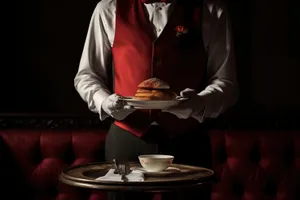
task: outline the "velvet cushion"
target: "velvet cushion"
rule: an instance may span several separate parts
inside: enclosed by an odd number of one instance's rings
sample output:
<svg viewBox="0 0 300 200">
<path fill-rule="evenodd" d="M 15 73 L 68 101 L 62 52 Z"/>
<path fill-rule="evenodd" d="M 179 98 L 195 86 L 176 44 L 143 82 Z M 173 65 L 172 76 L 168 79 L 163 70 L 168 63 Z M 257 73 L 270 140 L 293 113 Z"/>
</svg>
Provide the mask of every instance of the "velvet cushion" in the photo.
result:
<svg viewBox="0 0 300 200">
<path fill-rule="evenodd" d="M 15 185 L 14 189 L 25 199 L 25 194 L 31 199 L 43 199 L 72 200 L 81 199 L 99 200 L 104 199 L 104 193 L 94 192 L 69 187 L 58 182 L 58 176 L 61 170 L 69 166 L 91 162 L 104 160 L 104 150 L 103 148 L 106 135 L 106 130 L 88 131 L 78 132 L 74 131 L 29 131 L 12 130 L 1 132 L 2 143 L 1 148 L 5 150 L 7 156 L 5 158 L 8 164 L 5 170 L 0 173 L 5 174 L 10 173 L 11 175 L 6 177 L 12 186 Z"/>
<path fill-rule="evenodd" d="M 299 198 L 300 178 L 300 131 L 213 131 L 210 133 L 213 151 L 213 167 L 221 177 L 221 181 L 213 187 L 212 196 L 212 200 L 219 200 L 223 199 L 234 200 L 238 199 L 249 200 L 293 200 Z"/>
<path fill-rule="evenodd" d="M 58 176 L 61 170 L 69 166 L 96 161 L 104 161 L 104 143 L 107 130 L 74 131 L 42 130 L 38 131 L 24 130 L 6 130 L 0 132 L 0 156 L 1 166 L 0 177 L 4 193 L 8 193 L 11 198 L 23 197 L 23 199 L 42 200 L 54 199 L 61 200 L 105 200 L 105 193 L 97 191 L 92 191 L 70 187 L 58 182 Z M 212 192 L 212 200 L 293 200 L 299 198 L 300 178 L 300 131 L 271 131 L 211 130 L 209 133 L 211 138 L 213 157 L 213 168 L 221 180 L 214 186 Z"/>
</svg>

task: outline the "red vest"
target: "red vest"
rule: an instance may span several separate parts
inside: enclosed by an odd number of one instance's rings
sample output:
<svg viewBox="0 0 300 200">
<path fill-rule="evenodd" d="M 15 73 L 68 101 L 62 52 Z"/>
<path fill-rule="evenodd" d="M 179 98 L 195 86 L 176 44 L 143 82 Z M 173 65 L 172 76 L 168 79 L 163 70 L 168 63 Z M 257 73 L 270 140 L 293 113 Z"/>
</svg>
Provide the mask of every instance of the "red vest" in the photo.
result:
<svg viewBox="0 0 300 200">
<path fill-rule="evenodd" d="M 196 89 L 200 92 L 205 87 L 205 79 L 207 56 L 204 46 L 202 36 L 202 3 L 192 5 L 188 0 L 185 5 L 184 1 L 178 1 L 170 17 L 166 26 L 160 36 L 157 39 L 154 34 L 153 29 L 141 0 L 117 0 L 116 19 L 116 29 L 114 43 L 112 50 L 114 65 L 114 92 L 122 96 L 134 96 L 136 92 L 138 84 L 143 81 L 150 78 L 155 77 L 165 81 L 170 84 L 172 90 L 178 94 L 186 88 L 191 88 Z M 142 135 L 153 121 L 157 121 L 168 134 L 183 133 L 194 129 L 200 125 L 195 119 L 179 119 L 175 116 L 169 113 L 165 113 L 158 110 L 137 110 L 122 121 L 114 121 L 116 125 L 138 136 Z M 179 31 L 181 26 L 188 32 L 178 36 Z"/>
</svg>

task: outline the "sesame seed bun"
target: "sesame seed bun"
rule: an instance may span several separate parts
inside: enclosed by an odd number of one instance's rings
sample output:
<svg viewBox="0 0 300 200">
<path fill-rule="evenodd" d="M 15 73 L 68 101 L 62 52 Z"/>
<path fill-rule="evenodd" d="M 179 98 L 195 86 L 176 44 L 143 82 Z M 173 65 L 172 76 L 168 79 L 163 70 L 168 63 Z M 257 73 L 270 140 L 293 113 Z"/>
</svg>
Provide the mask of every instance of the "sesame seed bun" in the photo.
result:
<svg viewBox="0 0 300 200">
<path fill-rule="evenodd" d="M 170 89 L 170 88 L 169 84 L 157 78 L 152 78 L 148 79 L 142 82 L 138 85 L 138 88 L 143 89 L 166 89 L 166 90 Z"/>
<path fill-rule="evenodd" d="M 172 91 L 170 90 L 170 86 L 165 82 L 157 78 L 150 78 L 152 79 L 148 79 L 139 84 L 138 89 L 134 97 L 133 96 L 134 99 L 143 100 L 170 100 L 175 99 L 177 95 Z"/>
</svg>

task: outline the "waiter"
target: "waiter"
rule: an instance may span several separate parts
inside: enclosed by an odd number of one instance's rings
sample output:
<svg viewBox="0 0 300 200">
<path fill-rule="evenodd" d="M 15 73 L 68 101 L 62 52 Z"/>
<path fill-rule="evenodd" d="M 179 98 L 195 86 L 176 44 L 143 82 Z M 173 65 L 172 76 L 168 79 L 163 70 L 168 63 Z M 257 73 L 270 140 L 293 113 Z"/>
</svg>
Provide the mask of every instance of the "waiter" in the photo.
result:
<svg viewBox="0 0 300 200">
<path fill-rule="evenodd" d="M 211 168 L 210 142 L 208 137 L 201 128 L 201 123 L 207 118 L 216 118 L 236 102 L 238 93 L 237 89 L 235 65 L 229 16 L 223 3 L 204 0 L 103 0 L 97 4 L 91 19 L 78 72 L 75 78 L 75 87 L 83 100 L 87 103 L 90 110 L 99 114 L 101 121 L 110 117 L 114 119 L 106 140 L 106 158 L 108 162 L 114 159 L 125 161 L 136 161 L 138 155 L 152 153 L 174 154 L 176 163 L 196 165 Z M 182 96 L 189 97 L 188 101 L 166 110 L 139 110 L 129 107 L 118 97 L 123 96 L 133 96 L 137 89 L 137 85 L 143 81 L 153 77 L 158 78 L 170 84 L 173 91 Z M 136 194 L 109 195 L 109 199 L 152 199 L 150 194 Z M 209 199 L 209 192 L 197 191 L 183 197 L 185 199 Z M 163 199 L 176 199 L 176 195 L 168 194 Z M 113 84 L 113 89 L 109 87 Z"/>
</svg>

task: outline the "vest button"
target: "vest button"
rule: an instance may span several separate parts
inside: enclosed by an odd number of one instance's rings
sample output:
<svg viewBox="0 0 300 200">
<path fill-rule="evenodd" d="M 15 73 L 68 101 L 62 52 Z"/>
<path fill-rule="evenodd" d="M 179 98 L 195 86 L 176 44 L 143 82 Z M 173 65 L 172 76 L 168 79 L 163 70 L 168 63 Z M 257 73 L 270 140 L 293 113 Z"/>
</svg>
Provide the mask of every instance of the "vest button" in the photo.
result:
<svg viewBox="0 0 300 200">
<path fill-rule="evenodd" d="M 161 64 L 161 62 L 158 58 L 154 58 L 154 64 L 157 66 Z"/>
</svg>

